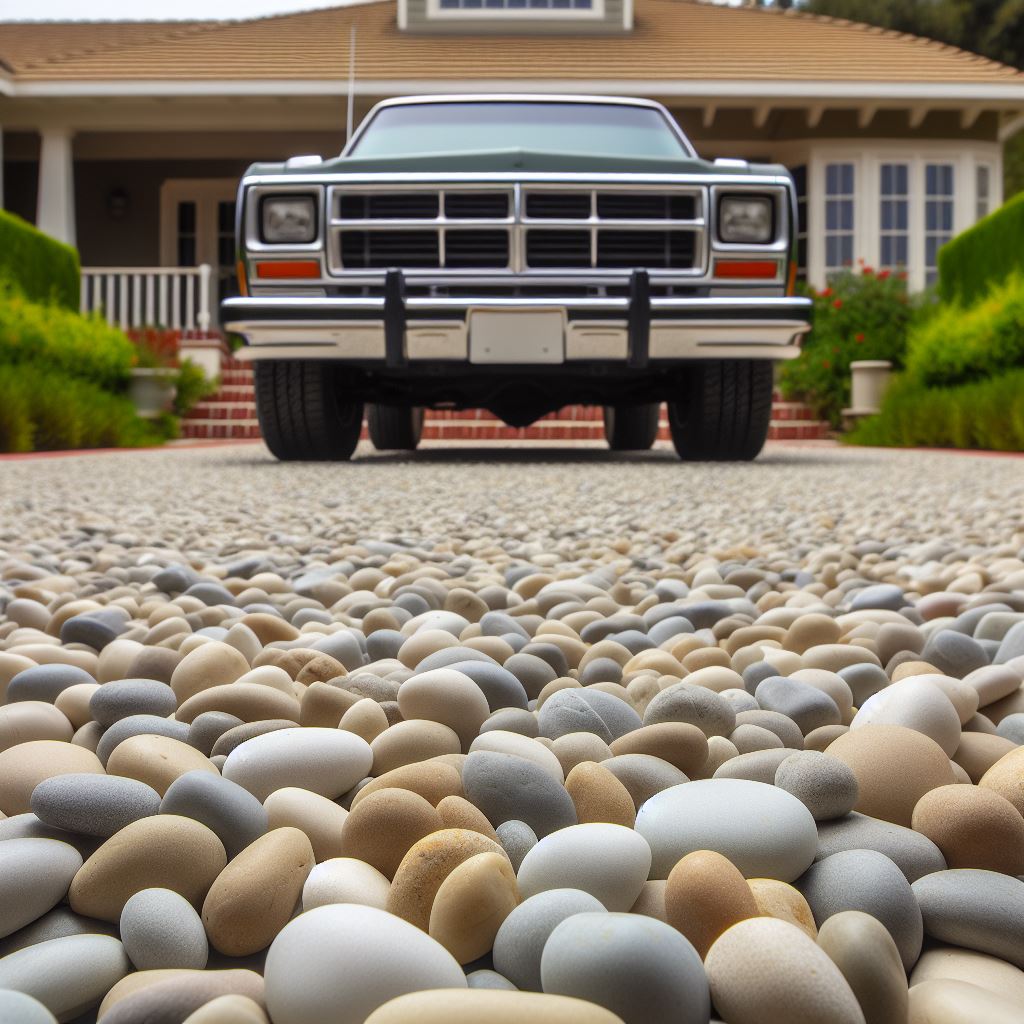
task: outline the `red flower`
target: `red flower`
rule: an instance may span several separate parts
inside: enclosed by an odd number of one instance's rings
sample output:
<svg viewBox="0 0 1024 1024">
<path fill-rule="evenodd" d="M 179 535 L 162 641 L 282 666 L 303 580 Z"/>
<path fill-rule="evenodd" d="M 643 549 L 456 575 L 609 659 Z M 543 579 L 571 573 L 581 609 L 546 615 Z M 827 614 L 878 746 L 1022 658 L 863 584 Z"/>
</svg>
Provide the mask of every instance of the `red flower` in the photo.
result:
<svg viewBox="0 0 1024 1024">
<path fill-rule="evenodd" d="M 870 276 L 874 274 L 874 270 L 872 267 L 865 265 L 863 268 L 862 273 L 867 276 Z"/>
<path fill-rule="evenodd" d="M 858 344 L 863 344 L 865 341 L 865 336 L 863 332 L 860 332 L 855 335 L 855 342 Z"/>
<path fill-rule="evenodd" d="M 841 299 L 837 299 L 832 303 L 833 307 L 837 310 L 841 309 L 843 304 Z"/>
<path fill-rule="evenodd" d="M 826 287 L 824 290 L 819 293 L 821 298 L 827 298 L 829 297 L 834 293 L 830 287 Z"/>
<path fill-rule="evenodd" d="M 831 368 L 831 362 L 828 360 L 822 360 L 822 367 L 827 370 Z"/>
<path fill-rule="evenodd" d="M 891 275 L 891 271 L 887 269 L 883 269 L 877 275 L 879 280 L 887 280 Z"/>
</svg>

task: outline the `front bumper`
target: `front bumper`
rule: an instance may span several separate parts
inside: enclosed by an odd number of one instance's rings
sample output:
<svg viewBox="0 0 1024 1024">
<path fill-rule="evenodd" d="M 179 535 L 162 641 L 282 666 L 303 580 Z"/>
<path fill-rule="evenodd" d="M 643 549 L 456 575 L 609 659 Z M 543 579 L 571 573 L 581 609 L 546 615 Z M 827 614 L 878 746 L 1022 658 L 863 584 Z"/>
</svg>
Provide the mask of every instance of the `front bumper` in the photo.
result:
<svg viewBox="0 0 1024 1024">
<path fill-rule="evenodd" d="M 492 369 L 545 363 L 568 364 L 594 361 L 636 369 L 698 359 L 756 359 L 783 360 L 795 358 L 810 327 L 812 301 L 798 297 L 652 297 L 646 273 L 633 272 L 628 296 L 600 298 L 405 297 L 401 272 L 390 271 L 381 297 L 236 297 L 221 303 L 221 321 L 225 330 L 241 336 L 247 344 L 238 354 L 244 360 L 283 359 L 336 360 L 395 368 L 430 362 L 486 364 Z M 475 345 L 473 324 L 478 314 L 555 314 L 561 318 L 561 343 L 545 349 L 542 357 L 528 345 L 507 347 L 498 358 Z M 522 317 L 524 331 L 538 322 Z"/>
</svg>

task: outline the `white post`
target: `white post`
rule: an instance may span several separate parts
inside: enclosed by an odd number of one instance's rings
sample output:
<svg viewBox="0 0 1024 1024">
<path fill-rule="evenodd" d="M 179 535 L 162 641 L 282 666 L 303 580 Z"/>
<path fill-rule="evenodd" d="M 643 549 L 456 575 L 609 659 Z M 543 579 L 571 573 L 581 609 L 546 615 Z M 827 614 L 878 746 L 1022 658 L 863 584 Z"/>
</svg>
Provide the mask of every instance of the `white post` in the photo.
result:
<svg viewBox="0 0 1024 1024">
<path fill-rule="evenodd" d="M 46 128 L 41 131 L 37 217 L 37 227 L 53 237 L 72 246 L 76 245 L 75 228 L 73 152 L 72 147 L 72 133 L 66 128 Z"/>
<path fill-rule="evenodd" d="M 204 333 L 209 331 L 211 322 L 210 299 L 211 265 L 203 263 L 199 267 L 199 298 L 198 327 Z"/>
</svg>

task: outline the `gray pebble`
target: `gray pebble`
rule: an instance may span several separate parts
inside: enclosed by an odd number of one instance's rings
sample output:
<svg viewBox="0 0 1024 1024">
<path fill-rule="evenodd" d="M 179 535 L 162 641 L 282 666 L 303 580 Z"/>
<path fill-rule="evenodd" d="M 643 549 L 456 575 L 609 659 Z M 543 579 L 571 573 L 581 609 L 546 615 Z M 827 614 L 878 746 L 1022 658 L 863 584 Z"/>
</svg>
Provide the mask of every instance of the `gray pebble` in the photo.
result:
<svg viewBox="0 0 1024 1024">
<path fill-rule="evenodd" d="M 119 614 L 120 608 L 102 612 L 91 612 L 70 617 L 61 625 L 60 638 L 63 644 L 80 643 L 100 651 L 125 631 L 126 625 L 123 614 Z"/>
<path fill-rule="evenodd" d="M 612 658 L 600 657 L 592 660 L 581 670 L 578 677 L 581 684 L 586 686 L 601 682 L 618 683 L 622 680 L 622 666 Z"/>
<path fill-rule="evenodd" d="M 235 605 L 235 597 L 225 588 L 218 583 L 201 581 L 189 586 L 184 592 L 186 596 L 193 597 L 208 606 Z"/>
<path fill-rule="evenodd" d="M 181 593 L 198 580 L 198 574 L 189 567 L 181 565 L 172 565 L 160 570 L 152 578 L 153 584 L 165 594 L 174 595 Z"/>
<path fill-rule="evenodd" d="M 271 732 L 298 727 L 298 723 L 290 720 L 280 719 L 272 719 L 261 721 L 244 723 L 227 730 L 216 740 L 210 756 L 227 756 L 243 743 L 258 736 Z"/>
<path fill-rule="evenodd" d="M 490 715 L 481 726 L 480 733 L 484 733 L 497 730 L 511 732 L 531 738 L 535 738 L 539 735 L 536 715 L 526 709 L 514 708 L 501 708 Z"/>
<path fill-rule="evenodd" d="M 371 661 L 378 661 L 397 657 L 399 651 L 406 638 L 399 630 L 387 629 L 381 629 L 370 633 L 367 637 L 367 652 Z"/>
<path fill-rule="evenodd" d="M 845 667 L 839 670 L 837 674 L 849 685 L 853 698 L 854 706 L 859 707 L 871 696 L 890 684 L 890 679 L 885 670 L 877 665 L 865 662 Z"/>
<path fill-rule="evenodd" d="M 461 672 L 473 680 L 487 698 L 489 709 L 493 712 L 503 708 L 527 709 L 528 701 L 526 691 L 519 680 L 512 672 L 490 660 L 485 662 L 476 660 L 470 661 L 459 660 L 451 664 L 451 668 Z"/>
<path fill-rule="evenodd" d="M 871 609 L 898 611 L 908 602 L 902 589 L 894 584 L 878 584 L 867 586 L 855 591 L 849 605 L 851 611 L 857 611 Z"/>
<path fill-rule="evenodd" d="M 467 986 L 471 989 L 484 989 L 510 991 L 518 991 L 517 987 L 510 981 L 502 975 L 495 971 L 487 969 L 479 969 L 466 974 Z"/>
<path fill-rule="evenodd" d="M 74 876 L 83 864 L 83 858 L 71 845 L 49 839 L 21 838 L 0 843 L 0 937 L 8 936 L 41 917 L 64 899 Z"/>
<path fill-rule="evenodd" d="M 242 720 L 233 715 L 223 712 L 211 711 L 202 713 L 195 718 L 189 726 L 187 742 L 206 756 L 210 755 L 214 745 L 221 735 L 230 729 L 243 724 Z"/>
<path fill-rule="evenodd" d="M 1024 620 L 1010 628 L 1001 641 L 998 651 L 993 660 L 993 664 L 1005 664 L 1016 658 L 1024 656 Z"/>
<path fill-rule="evenodd" d="M 88 858 L 101 843 L 99 839 L 70 832 L 44 823 L 32 811 L 0 820 L 0 843 L 16 839 L 49 839 L 68 844 L 74 847 L 84 859 Z"/>
<path fill-rule="evenodd" d="M 755 697 L 762 709 L 780 713 L 796 723 L 804 735 L 822 726 L 840 724 L 842 716 L 834 700 L 824 692 L 809 684 L 797 679 L 779 676 L 773 676 L 764 680 L 757 686 Z"/>
<path fill-rule="evenodd" d="M 655 794 L 672 787 L 690 781 L 687 775 L 670 763 L 653 755 L 641 754 L 623 754 L 607 758 L 601 762 L 602 767 L 606 768 L 622 783 L 629 793 L 637 810 Z"/>
<path fill-rule="evenodd" d="M 8 989 L 0 990 L 0 1024 L 56 1024 L 56 1019 L 44 1005 L 32 997 L 21 992 Z"/>
<path fill-rule="evenodd" d="M 150 888 L 139 891 L 129 898 L 122 911 L 120 919 L 120 933 L 124 948 L 138 971 L 172 968 L 200 970 L 207 966 L 209 950 L 203 922 L 191 903 L 178 893 L 164 888 Z"/>
<path fill-rule="evenodd" d="M 356 636 L 348 630 L 343 630 L 326 635 L 315 641 L 310 645 L 312 649 L 328 655 L 342 664 L 351 673 L 369 662 Z"/>
<path fill-rule="evenodd" d="M 540 734 L 552 739 L 570 732 L 585 731 L 594 732 L 609 743 L 641 727 L 643 723 L 636 711 L 626 702 L 601 690 L 584 688 L 574 688 L 556 692 L 544 703 L 539 716 Z M 582 722 L 574 726 L 580 710 L 581 702 L 597 715 L 604 728 L 600 731 L 583 727 Z"/>
<path fill-rule="evenodd" d="M 714 779 L 740 779 L 774 785 L 778 766 L 795 752 L 787 748 L 771 748 L 743 753 L 726 761 L 717 768 L 713 775 Z"/>
<path fill-rule="evenodd" d="M 148 785 L 131 778 L 83 773 L 72 773 L 53 777 L 38 784 L 31 795 L 32 812 L 45 824 L 71 832 L 103 838 L 108 838 L 132 822 L 159 813 L 161 796 Z"/>
<path fill-rule="evenodd" d="M 100 761 L 105 765 L 115 747 L 125 740 L 137 735 L 152 735 L 165 736 L 187 743 L 189 726 L 185 723 L 153 715 L 135 715 L 120 720 L 106 730 L 100 739 L 95 752 Z"/>
<path fill-rule="evenodd" d="M 643 724 L 648 725 L 666 722 L 680 722 L 692 724 L 702 729 L 706 736 L 728 736 L 737 725 L 737 716 L 730 703 L 719 694 L 707 688 L 693 685 L 684 681 L 668 687 L 657 694 L 648 705 L 644 713 Z"/>
<path fill-rule="evenodd" d="M 86 683 L 94 684 L 98 681 L 85 670 L 72 665 L 54 663 L 40 665 L 20 671 L 11 678 L 6 691 L 6 703 L 10 704 L 25 701 L 40 701 L 53 704 L 58 696 L 66 689 L 77 684 Z"/>
<path fill-rule="evenodd" d="M 72 935 L 89 934 L 101 934 L 119 937 L 116 923 L 107 922 L 77 914 L 64 904 L 59 904 L 43 916 L 8 936 L 0 941 L 0 959 L 23 948 L 56 938 Z"/>
<path fill-rule="evenodd" d="M 791 754 L 780 763 L 774 777 L 774 784 L 795 796 L 810 810 L 816 821 L 823 821 L 842 817 L 854 809 L 859 795 L 856 776 L 850 767 L 839 759 L 812 749 Z"/>
<path fill-rule="evenodd" d="M 1014 714 L 1009 715 L 1002 719 L 996 727 L 997 734 L 1011 741 L 1019 746 L 1024 745 L 1024 713 L 1019 712 Z"/>
<path fill-rule="evenodd" d="M 103 684 L 91 697 L 89 707 L 93 719 L 103 726 L 108 727 L 120 720 L 137 715 L 151 715 L 159 717 L 166 717 L 175 713 L 178 703 L 175 693 L 168 684 L 154 680 L 142 679 L 124 679 Z"/>
<path fill-rule="evenodd" d="M 800 750 L 804 748 L 804 738 L 799 727 L 790 719 L 779 712 L 764 710 L 751 710 L 736 713 L 736 727 L 744 725 L 753 725 L 775 733 L 785 747 L 795 750 Z"/>
<path fill-rule="evenodd" d="M 960 679 L 977 669 L 989 665 L 989 658 L 981 644 L 970 636 L 950 629 L 934 632 L 922 651 L 922 660 L 933 665 L 946 675 Z"/>
<path fill-rule="evenodd" d="M 946 862 L 939 848 L 925 836 L 906 827 L 854 812 L 841 818 L 818 822 L 818 849 L 814 859 L 820 860 L 840 852 L 860 849 L 876 851 L 885 855 L 899 867 L 909 882 L 913 883 L 919 878 L 930 873 L 945 870 Z"/>
<path fill-rule="evenodd" d="M 553 681 L 557 676 L 554 670 L 548 662 L 541 658 L 531 654 L 520 652 L 508 658 L 504 664 L 504 668 L 511 673 L 519 680 L 530 699 L 536 698 L 547 683 Z"/>
<path fill-rule="evenodd" d="M 217 775 L 202 771 L 190 771 L 175 779 L 168 788 L 161 803 L 160 812 L 192 818 L 207 826 L 221 839 L 230 860 L 267 831 L 269 826 L 268 814 L 259 800 L 236 783 Z"/>
<path fill-rule="evenodd" d="M 516 820 L 510 820 L 502 823 L 496 827 L 495 831 L 500 844 L 508 856 L 514 870 L 518 873 L 521 864 L 526 855 L 538 842 L 538 838 L 535 832 L 524 822 Z"/>
</svg>

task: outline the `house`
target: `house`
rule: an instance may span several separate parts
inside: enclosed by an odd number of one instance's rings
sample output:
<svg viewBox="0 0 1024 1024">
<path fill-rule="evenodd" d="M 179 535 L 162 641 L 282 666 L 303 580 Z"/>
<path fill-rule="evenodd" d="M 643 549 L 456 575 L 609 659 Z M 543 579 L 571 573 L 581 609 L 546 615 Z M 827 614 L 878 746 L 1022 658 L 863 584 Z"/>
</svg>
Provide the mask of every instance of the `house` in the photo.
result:
<svg viewBox="0 0 1024 1024">
<path fill-rule="evenodd" d="M 1002 201 L 1001 141 L 1024 125 L 1024 72 L 932 41 L 805 13 L 674 0 L 379 0 L 350 6 L 235 22 L 0 23 L 1 198 L 4 206 L 79 248 L 87 279 L 82 301 L 129 325 L 174 322 L 174 327 L 208 327 L 216 296 L 230 291 L 233 272 L 233 206 L 237 179 L 248 163 L 303 153 L 335 154 L 344 145 L 349 90 L 357 122 L 375 101 L 400 94 L 506 91 L 643 95 L 667 104 L 704 156 L 779 161 L 792 169 L 801 199 L 801 267 L 820 286 L 834 271 L 861 259 L 872 265 L 905 268 L 915 289 L 934 280 L 938 247 Z"/>
</svg>

